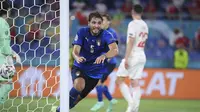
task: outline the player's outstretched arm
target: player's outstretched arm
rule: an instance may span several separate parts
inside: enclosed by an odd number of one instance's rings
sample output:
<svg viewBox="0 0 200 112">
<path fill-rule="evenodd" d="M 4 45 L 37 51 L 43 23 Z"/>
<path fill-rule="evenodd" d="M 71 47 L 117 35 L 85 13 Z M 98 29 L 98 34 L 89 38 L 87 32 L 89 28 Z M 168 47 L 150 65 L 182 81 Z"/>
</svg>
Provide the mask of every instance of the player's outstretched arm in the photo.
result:
<svg viewBox="0 0 200 112">
<path fill-rule="evenodd" d="M 105 63 L 104 62 L 104 60 L 107 58 L 111 58 L 116 56 L 117 54 L 118 56 L 118 47 L 116 43 L 115 42 L 110 44 L 109 45 L 109 51 L 106 53 L 102 55 L 95 60 L 95 64 Z"/>
<path fill-rule="evenodd" d="M 74 46 L 72 54 L 74 58 L 77 62 L 78 63 L 80 63 L 86 61 L 86 59 L 85 58 L 80 56 L 79 54 L 81 49 L 81 46 L 77 45 L 74 45 Z"/>
</svg>

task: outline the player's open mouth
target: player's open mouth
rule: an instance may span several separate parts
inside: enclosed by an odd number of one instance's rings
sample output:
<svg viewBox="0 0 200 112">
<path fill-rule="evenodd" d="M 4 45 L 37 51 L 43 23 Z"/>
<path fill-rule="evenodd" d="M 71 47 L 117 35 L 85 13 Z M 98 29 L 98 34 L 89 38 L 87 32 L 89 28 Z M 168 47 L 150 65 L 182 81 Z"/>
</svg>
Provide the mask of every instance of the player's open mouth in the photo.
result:
<svg viewBox="0 0 200 112">
<path fill-rule="evenodd" d="M 93 33 L 99 33 L 99 29 L 93 29 Z"/>
</svg>

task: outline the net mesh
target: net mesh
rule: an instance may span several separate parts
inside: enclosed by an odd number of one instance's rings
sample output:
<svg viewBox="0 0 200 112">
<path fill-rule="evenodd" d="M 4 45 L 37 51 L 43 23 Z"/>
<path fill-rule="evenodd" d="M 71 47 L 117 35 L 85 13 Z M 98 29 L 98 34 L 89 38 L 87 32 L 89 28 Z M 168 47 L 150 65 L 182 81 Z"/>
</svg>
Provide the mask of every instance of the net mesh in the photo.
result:
<svg viewBox="0 0 200 112">
<path fill-rule="evenodd" d="M 9 11 L 10 13 L 9 17 L 7 20 L 10 26 L 11 38 L 11 46 L 14 51 L 20 56 L 22 60 L 22 64 L 15 64 L 17 72 L 13 78 L 13 90 L 9 94 L 9 98 L 2 104 L 0 104 L 0 112 L 50 112 L 52 105 L 58 105 L 59 89 L 59 70 L 60 60 L 59 56 L 60 52 L 59 45 L 59 0 L 7 0 L 11 7 Z"/>
</svg>

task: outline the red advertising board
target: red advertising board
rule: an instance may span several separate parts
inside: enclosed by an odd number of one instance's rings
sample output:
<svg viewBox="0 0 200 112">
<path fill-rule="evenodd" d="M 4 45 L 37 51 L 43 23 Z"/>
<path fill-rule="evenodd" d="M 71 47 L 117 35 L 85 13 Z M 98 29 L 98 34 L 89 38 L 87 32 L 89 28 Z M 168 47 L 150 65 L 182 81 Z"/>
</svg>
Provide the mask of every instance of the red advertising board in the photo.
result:
<svg viewBox="0 0 200 112">
<path fill-rule="evenodd" d="M 143 77 L 140 81 L 142 96 L 142 98 L 146 98 L 167 99 L 169 98 L 174 99 L 200 99 L 200 88 L 199 90 L 200 83 L 199 78 L 200 80 L 200 70 L 185 70 L 165 69 L 145 69 L 143 73 Z M 13 96 L 33 96 L 31 95 L 38 96 L 59 96 L 59 67 L 46 67 L 43 66 L 39 67 L 27 67 L 21 68 L 17 67 L 18 72 L 13 79 L 14 84 L 14 88 L 10 95 Z M 110 91 L 114 96 L 115 97 L 122 97 L 118 87 L 115 85 L 116 75 L 115 75 L 117 68 L 110 76 L 106 82 L 108 86 Z M 88 97 L 95 97 L 96 95 L 95 90 L 93 90 L 89 95 Z M 71 83 L 70 81 L 68 86 L 72 86 L 72 81 Z M 126 80 L 127 85 L 129 82 L 130 84 L 129 80 Z M 65 74 L 70 76 L 70 72 Z"/>
</svg>

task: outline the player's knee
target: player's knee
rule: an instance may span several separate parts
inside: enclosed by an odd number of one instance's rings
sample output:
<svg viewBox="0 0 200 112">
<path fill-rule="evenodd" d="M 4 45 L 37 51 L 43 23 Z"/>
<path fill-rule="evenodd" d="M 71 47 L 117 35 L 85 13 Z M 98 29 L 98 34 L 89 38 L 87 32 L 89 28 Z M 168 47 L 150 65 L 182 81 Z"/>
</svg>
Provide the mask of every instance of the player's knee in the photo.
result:
<svg viewBox="0 0 200 112">
<path fill-rule="evenodd" d="M 138 87 L 139 85 L 139 80 L 137 79 L 132 79 L 131 82 L 131 86 L 134 87 Z"/>
<path fill-rule="evenodd" d="M 76 80 L 75 78 L 74 84 L 74 88 L 79 91 L 82 91 L 85 87 L 85 80 L 82 78 L 77 78 Z"/>
<path fill-rule="evenodd" d="M 115 82 L 118 86 L 122 84 L 124 82 L 124 78 L 120 77 L 119 76 Z"/>
<path fill-rule="evenodd" d="M 84 89 L 85 85 L 83 84 L 74 84 L 74 88 L 78 91 L 80 92 Z"/>
</svg>

